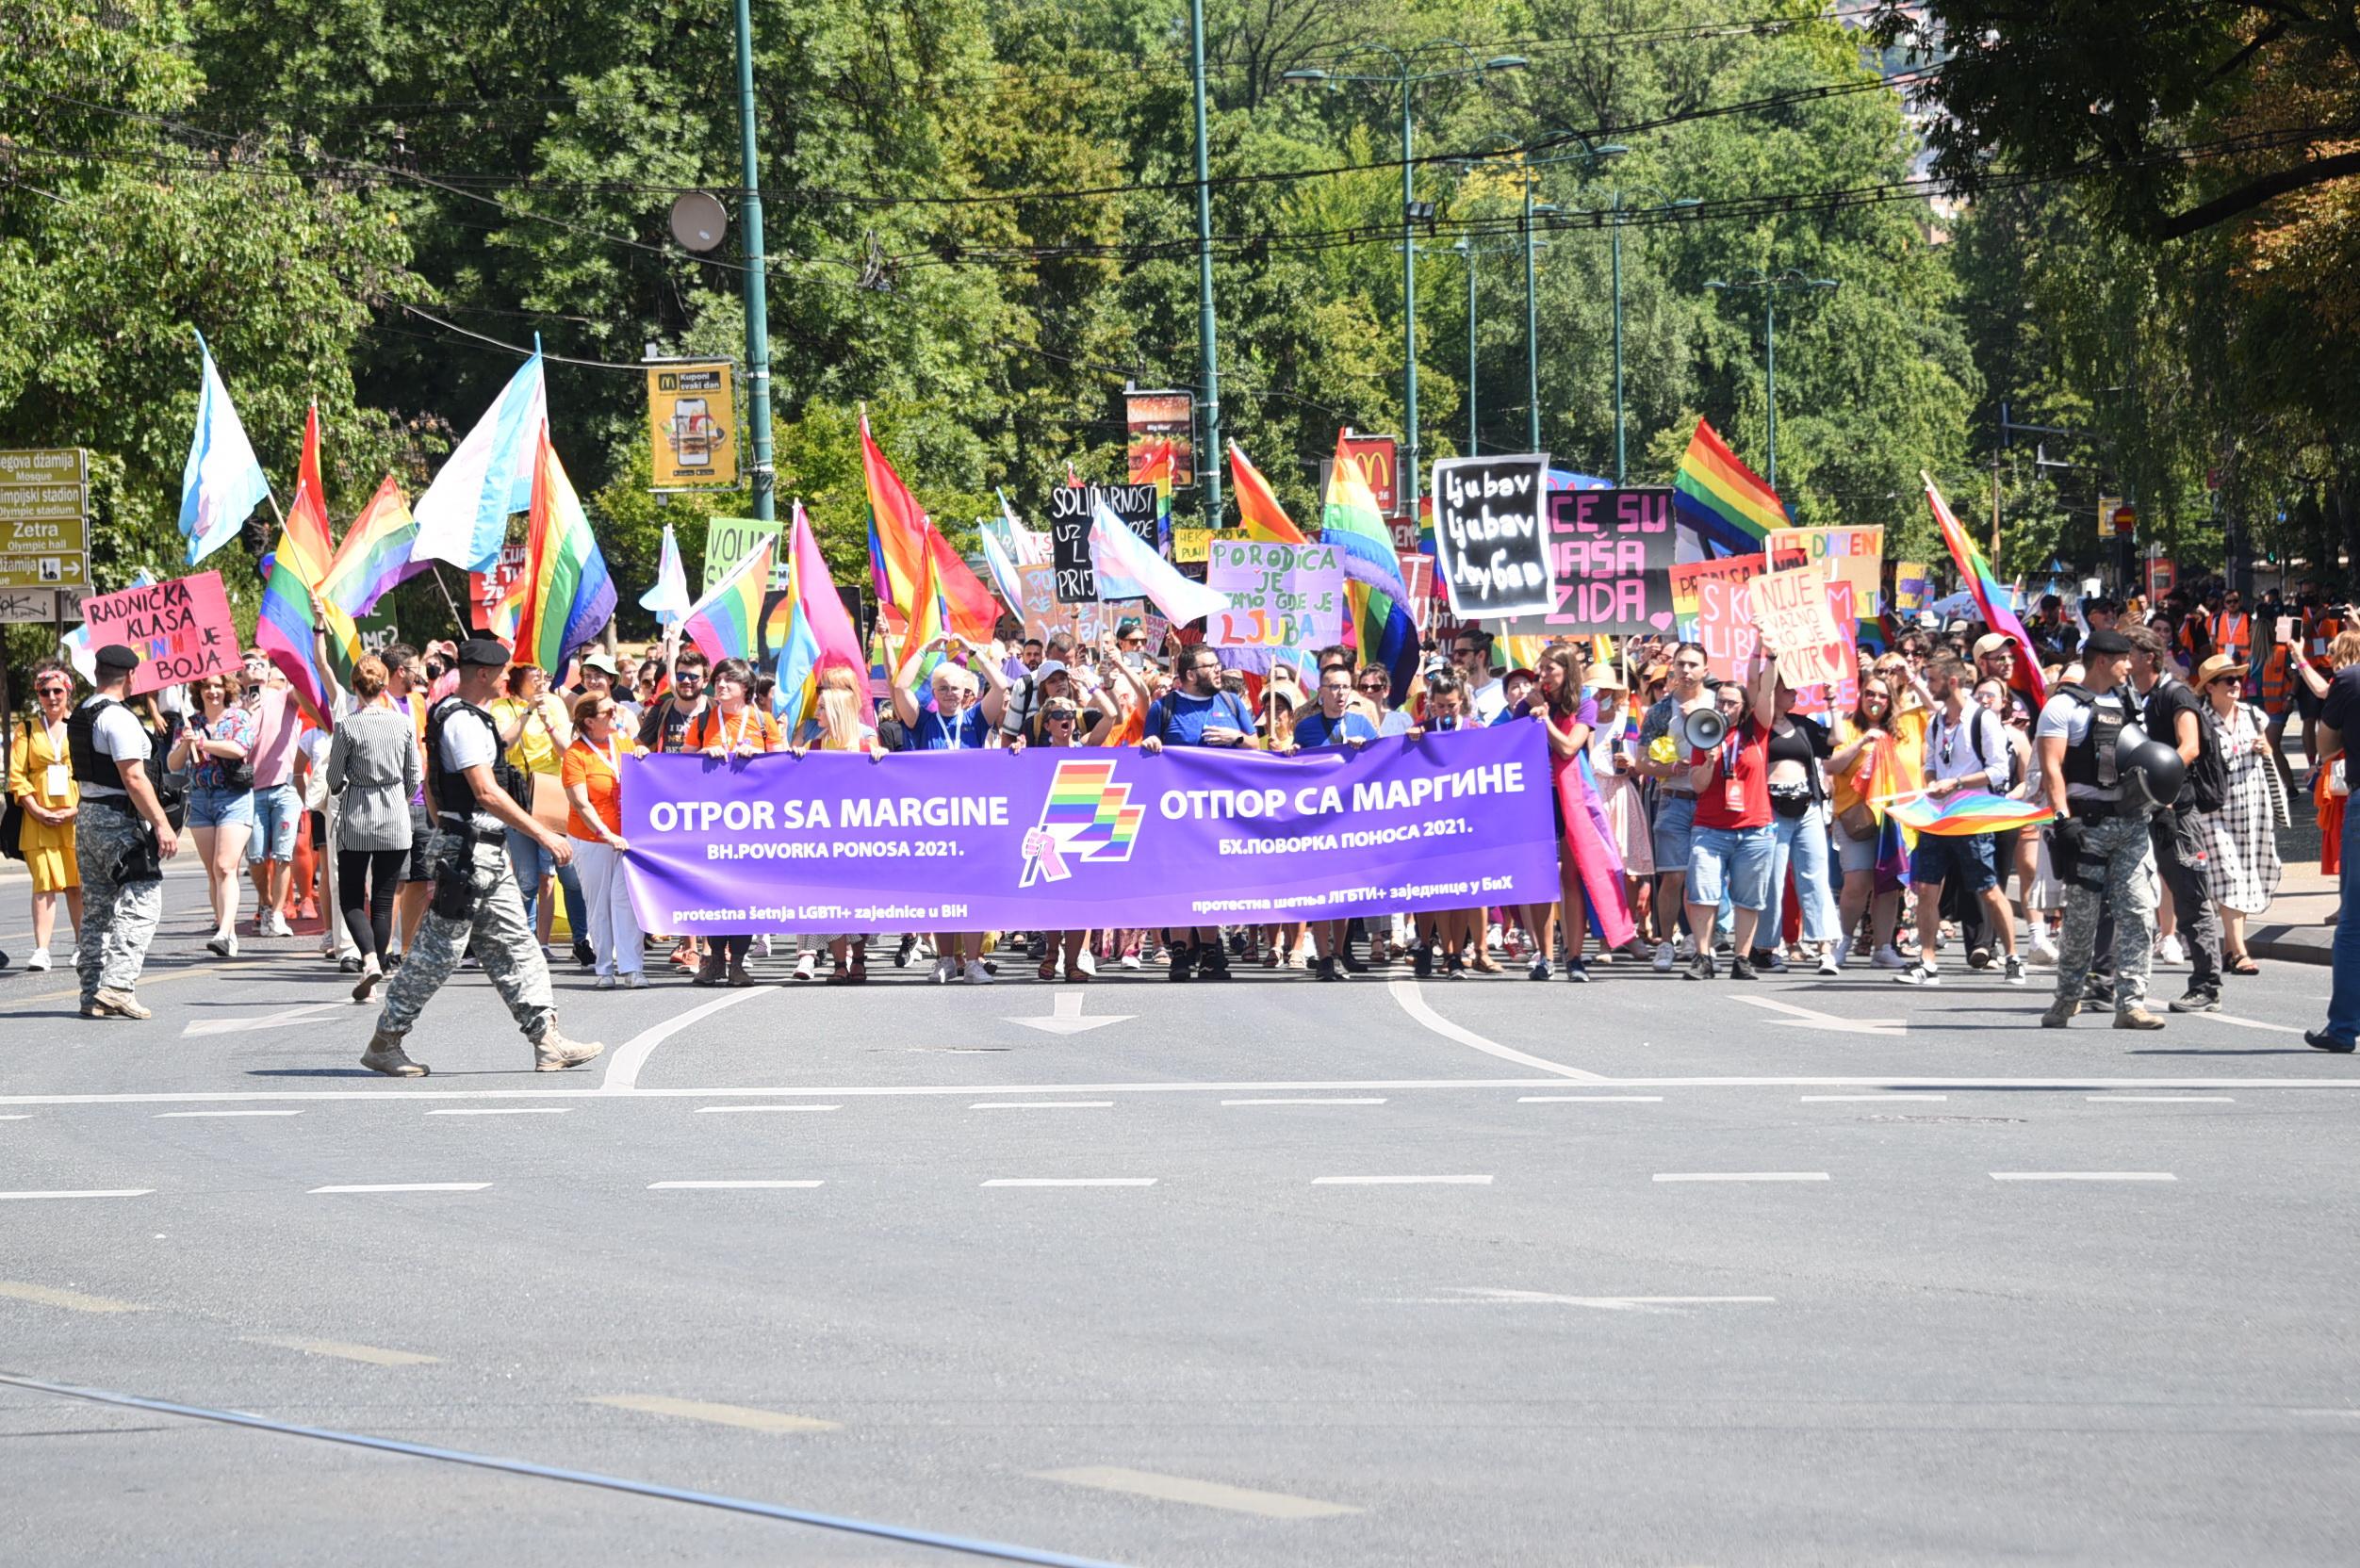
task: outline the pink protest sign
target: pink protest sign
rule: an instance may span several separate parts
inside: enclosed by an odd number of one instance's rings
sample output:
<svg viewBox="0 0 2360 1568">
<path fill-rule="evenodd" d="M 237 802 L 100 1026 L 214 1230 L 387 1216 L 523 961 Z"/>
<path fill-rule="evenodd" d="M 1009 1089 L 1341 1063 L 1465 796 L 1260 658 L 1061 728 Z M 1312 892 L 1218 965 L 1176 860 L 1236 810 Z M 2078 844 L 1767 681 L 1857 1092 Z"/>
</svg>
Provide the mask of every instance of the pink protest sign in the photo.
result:
<svg viewBox="0 0 2360 1568">
<path fill-rule="evenodd" d="M 240 655 L 237 633 L 219 572 L 212 571 L 87 598 L 83 603 L 83 616 L 91 647 L 122 644 L 140 653 L 141 662 L 132 675 L 128 691 L 136 695 L 238 666 Z"/>
<path fill-rule="evenodd" d="M 1750 608 L 1750 579 L 1723 575 L 1699 578 L 1696 581 L 1696 639 L 1706 649 L 1709 675 L 1717 679 L 1743 679 L 1761 643 Z"/>
<path fill-rule="evenodd" d="M 1790 686 L 1797 689 L 1840 680 L 1842 674 L 1841 661 L 1828 651 L 1840 643 L 1840 630 L 1829 613 L 1830 573 L 1822 565 L 1770 572 L 1750 584 L 1751 609 L 1763 644 L 1776 655 L 1779 675 Z"/>
</svg>

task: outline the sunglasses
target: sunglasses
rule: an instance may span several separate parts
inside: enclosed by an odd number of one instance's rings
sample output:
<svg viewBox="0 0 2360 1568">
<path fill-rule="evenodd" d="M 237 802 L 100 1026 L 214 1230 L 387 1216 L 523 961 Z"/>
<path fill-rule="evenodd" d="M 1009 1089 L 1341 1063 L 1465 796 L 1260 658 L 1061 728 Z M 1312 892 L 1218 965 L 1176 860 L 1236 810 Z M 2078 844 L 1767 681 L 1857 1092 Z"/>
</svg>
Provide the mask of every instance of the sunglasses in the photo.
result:
<svg viewBox="0 0 2360 1568">
<path fill-rule="evenodd" d="M 1073 710 L 1050 710 L 1045 715 L 1047 721 L 1053 723 L 1071 723 L 1075 721 L 1078 715 Z"/>
<path fill-rule="evenodd" d="M 70 687 L 60 684 L 47 684 L 36 687 L 36 694 L 44 696 L 68 694 Z M 205 689 L 209 691 L 219 691 L 222 689 L 217 686 Z"/>
<path fill-rule="evenodd" d="M 1389 691 L 1389 681 L 1383 679 L 1360 681 L 1357 686 L 1358 690 L 1365 693 L 1380 693 Z"/>
</svg>

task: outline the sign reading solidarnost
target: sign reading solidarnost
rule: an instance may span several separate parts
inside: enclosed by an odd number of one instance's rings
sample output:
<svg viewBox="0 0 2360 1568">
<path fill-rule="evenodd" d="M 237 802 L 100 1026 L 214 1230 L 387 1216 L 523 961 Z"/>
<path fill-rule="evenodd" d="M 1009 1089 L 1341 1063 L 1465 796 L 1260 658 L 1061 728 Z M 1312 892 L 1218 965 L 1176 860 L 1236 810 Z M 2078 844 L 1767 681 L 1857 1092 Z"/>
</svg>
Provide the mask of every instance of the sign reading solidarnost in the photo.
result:
<svg viewBox="0 0 2360 1568">
<path fill-rule="evenodd" d="M 1557 854 L 1545 742 L 1536 725 L 1518 725 L 1383 742 L 1299 759 L 1205 748 L 1163 750 L 1028 748 L 1020 753 L 770 754 L 727 761 L 668 753 L 624 760 L 620 776 L 628 874 L 634 908 L 647 928 L 687 932 L 1200 925 L 1545 901 L 1557 883 Z"/>
<path fill-rule="evenodd" d="M 1749 648 L 1751 625 L 1747 600 L 1742 593 L 1744 586 L 1764 571 L 1766 558 L 1762 553 L 1674 564 L 1667 572 L 1680 639 L 1704 643 L 1711 657 L 1715 652 L 1714 641 L 1704 634 L 1703 607 L 1704 584 L 1716 582 L 1738 592 L 1724 592 L 1715 601 L 1716 626 L 1721 628 L 1720 648 L 1727 650 L 1734 645 L 1726 617 L 1732 613 L 1746 629 Z M 1721 678 L 1721 669 L 1715 664 L 1712 673 Z"/>
<path fill-rule="evenodd" d="M 1437 564 L 1453 613 L 1465 620 L 1491 619 L 1547 612 L 1556 605 L 1544 525 L 1548 459 L 1546 453 L 1500 457 L 1443 459 L 1435 463 L 1432 484 Z"/>
<path fill-rule="evenodd" d="M 1212 646 L 1320 647 L 1342 641 L 1345 604 L 1344 577 L 1338 547 L 1328 545 L 1300 545 L 1221 539 L 1211 547 L 1206 586 L 1230 594 L 1231 608 L 1208 616 L 1204 640 Z"/>
<path fill-rule="evenodd" d="M 1763 644 L 1776 655 L 1779 676 L 1790 687 L 1802 688 L 1839 681 L 1844 677 L 1841 663 L 1829 651 L 1844 635 L 1831 617 L 1829 600 L 1830 574 L 1822 566 L 1768 572 L 1749 584 L 1752 612 Z"/>
<path fill-rule="evenodd" d="M 1672 630 L 1675 617 L 1670 578 L 1678 540 L 1670 488 L 1553 490 L 1546 497 L 1547 539 L 1555 603 L 1542 614 L 1517 618 L 1498 629 L 1506 634 L 1553 636 L 1648 634 Z"/>
<path fill-rule="evenodd" d="M 1061 602 L 1075 604 L 1094 602 L 1098 596 L 1089 537 L 1095 505 L 1100 500 L 1152 547 L 1155 546 L 1162 498 L 1155 484 L 1056 486 L 1049 491 L 1049 505 L 1052 562 L 1057 573 L 1057 594 Z"/>
<path fill-rule="evenodd" d="M 728 360 L 693 363 L 668 362 L 650 364 L 647 368 L 652 459 L 652 487 L 659 491 L 690 488 L 733 489 L 737 482 L 732 401 L 732 366 Z"/>
<path fill-rule="evenodd" d="M 782 524 L 779 519 L 769 520 L 713 517 L 709 519 L 700 594 L 708 594 L 729 570 L 760 547 L 764 539 L 778 539 Z M 784 586 L 786 564 L 774 556 L 772 580 L 766 586 L 773 589 Z"/>
<path fill-rule="evenodd" d="M 1850 583 L 1858 619 L 1872 619 L 1879 613 L 1884 536 L 1882 527 L 1775 528 L 1765 543 L 1771 569 L 1781 570 L 1798 565 L 1825 564 L 1835 579 Z"/>
<path fill-rule="evenodd" d="M 141 654 L 141 662 L 130 678 L 129 692 L 136 695 L 238 666 L 240 647 L 219 572 L 210 571 L 84 599 L 82 609 L 91 648 L 121 643 Z"/>
<path fill-rule="evenodd" d="M 1903 561 L 1895 564 L 1894 576 L 1893 609 L 1896 613 L 1913 614 L 1925 608 L 1928 591 L 1926 564 Z"/>
</svg>

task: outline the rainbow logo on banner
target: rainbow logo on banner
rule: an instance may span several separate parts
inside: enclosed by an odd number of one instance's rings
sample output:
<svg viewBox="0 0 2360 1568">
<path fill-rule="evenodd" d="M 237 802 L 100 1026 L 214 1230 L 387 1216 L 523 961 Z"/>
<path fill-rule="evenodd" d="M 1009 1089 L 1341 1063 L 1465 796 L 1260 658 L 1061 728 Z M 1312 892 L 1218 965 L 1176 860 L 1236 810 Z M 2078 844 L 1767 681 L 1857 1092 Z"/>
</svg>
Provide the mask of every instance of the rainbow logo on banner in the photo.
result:
<svg viewBox="0 0 2360 1568">
<path fill-rule="evenodd" d="M 1109 760 L 1060 761 L 1046 795 L 1039 823 L 1024 838 L 1024 873 L 1019 887 L 1030 888 L 1037 880 L 1062 881 L 1073 874 L 1070 860 L 1109 862 L 1129 860 L 1146 808 L 1130 804 L 1131 785 L 1114 782 L 1114 762 Z"/>
</svg>

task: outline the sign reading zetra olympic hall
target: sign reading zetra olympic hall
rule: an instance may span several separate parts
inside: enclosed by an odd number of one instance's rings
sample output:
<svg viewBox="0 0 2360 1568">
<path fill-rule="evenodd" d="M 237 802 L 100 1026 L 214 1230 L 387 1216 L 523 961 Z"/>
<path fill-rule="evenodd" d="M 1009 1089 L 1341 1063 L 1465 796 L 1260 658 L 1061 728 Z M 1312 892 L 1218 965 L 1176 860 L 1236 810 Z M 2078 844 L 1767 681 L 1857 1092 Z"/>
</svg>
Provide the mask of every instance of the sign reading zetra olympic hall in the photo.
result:
<svg viewBox="0 0 2360 1568">
<path fill-rule="evenodd" d="M 1521 723 L 1286 757 L 1210 748 L 1049 748 L 902 754 L 780 753 L 725 760 L 666 753 L 625 760 L 620 771 L 626 862 L 634 907 L 647 929 L 723 933 L 943 928 L 1022 929 L 1237 923 L 1549 900 L 1558 877 L 1546 742 L 1537 724 Z"/>
</svg>

